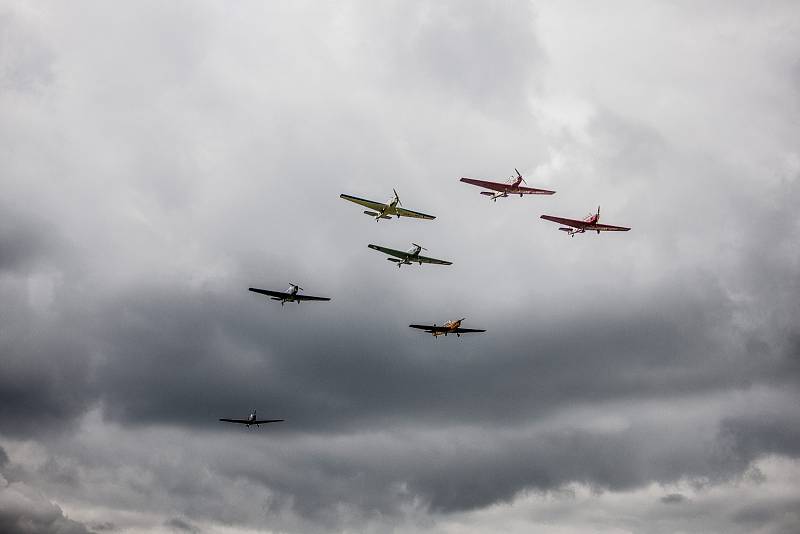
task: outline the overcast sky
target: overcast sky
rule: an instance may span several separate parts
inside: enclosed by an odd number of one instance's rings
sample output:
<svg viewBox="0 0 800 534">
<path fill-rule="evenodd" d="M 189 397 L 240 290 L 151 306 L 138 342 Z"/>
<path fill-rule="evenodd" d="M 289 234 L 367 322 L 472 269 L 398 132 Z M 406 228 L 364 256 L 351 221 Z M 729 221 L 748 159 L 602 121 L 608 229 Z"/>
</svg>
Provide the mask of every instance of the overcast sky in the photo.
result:
<svg viewBox="0 0 800 534">
<path fill-rule="evenodd" d="M 346 1 L 224 2 L 26 2 L 0 1 L 0 531 L 11 534 L 320 532 L 474 533 L 491 531 L 560 533 L 635 532 L 791 533 L 800 531 L 800 12 L 797 2 Z M 489 200 L 458 177 L 506 180 L 517 167 L 533 186 L 557 190 L 555 196 Z M 373 221 L 339 193 L 386 201 L 396 187 L 406 208 L 436 214 L 436 220 Z M 633 227 L 631 233 L 566 236 L 540 214 L 581 218 L 602 205 L 602 222 Z M 414 241 L 454 265 L 395 268 L 367 243 L 406 249 Z M 248 286 L 284 289 L 290 280 L 332 302 L 281 306 L 247 290 Z M 436 340 L 406 325 L 460 318 L 486 334 Z M 219 417 L 246 417 L 252 409 L 287 422 L 249 430 L 217 422 Z"/>
</svg>

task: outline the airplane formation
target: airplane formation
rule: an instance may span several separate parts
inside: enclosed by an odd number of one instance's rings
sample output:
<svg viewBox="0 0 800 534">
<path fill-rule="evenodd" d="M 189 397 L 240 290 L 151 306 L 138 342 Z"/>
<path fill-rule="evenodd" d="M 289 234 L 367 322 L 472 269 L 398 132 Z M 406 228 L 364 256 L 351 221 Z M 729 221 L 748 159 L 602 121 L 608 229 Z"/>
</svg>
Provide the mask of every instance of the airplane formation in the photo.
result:
<svg viewBox="0 0 800 534">
<path fill-rule="evenodd" d="M 487 181 L 463 177 L 459 181 L 490 191 L 481 191 L 480 195 L 489 196 L 492 201 L 514 195 L 554 195 L 555 191 L 530 187 L 518 170 L 514 168 L 516 175 L 506 182 Z M 399 218 L 403 217 L 433 220 L 435 216 L 403 208 L 397 191 L 393 189 L 394 196 L 385 203 L 370 200 L 342 193 L 340 198 L 369 208 L 362 213 L 374 217 L 376 222 L 385 219 Z M 582 219 L 574 219 L 541 214 L 541 218 L 561 225 L 558 229 L 565 232 L 572 238 L 575 234 L 596 231 L 598 235 L 603 231 L 624 232 L 631 228 L 600 223 L 600 206 L 597 211 Z M 387 260 L 396 264 L 398 268 L 415 263 L 419 264 L 452 265 L 451 261 L 422 256 L 421 252 L 427 249 L 413 242 L 412 247 L 405 251 L 368 243 L 369 248 L 387 255 Z M 287 291 L 277 291 L 250 287 L 249 291 L 268 296 L 272 300 L 280 301 L 282 307 L 286 302 L 319 301 L 330 301 L 332 298 L 299 294 L 303 289 L 297 284 L 290 282 Z M 486 332 L 485 329 L 461 328 L 464 318 L 456 320 L 450 320 L 440 325 L 410 324 L 410 328 L 421 330 L 436 338 L 453 334 L 460 338 L 461 334 Z M 250 426 L 285 421 L 281 419 L 258 420 L 255 408 L 247 419 L 234 419 L 222 418 L 218 421 L 245 425 L 249 430 Z"/>
</svg>

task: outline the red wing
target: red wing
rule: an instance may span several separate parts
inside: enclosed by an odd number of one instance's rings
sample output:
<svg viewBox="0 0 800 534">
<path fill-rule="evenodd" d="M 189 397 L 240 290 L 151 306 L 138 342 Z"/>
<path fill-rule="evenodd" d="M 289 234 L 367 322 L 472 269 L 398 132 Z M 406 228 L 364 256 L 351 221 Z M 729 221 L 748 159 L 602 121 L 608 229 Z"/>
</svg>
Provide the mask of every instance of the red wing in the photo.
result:
<svg viewBox="0 0 800 534">
<path fill-rule="evenodd" d="M 522 186 L 518 186 L 518 187 L 514 189 L 510 189 L 509 192 L 527 194 L 550 195 L 554 194 L 555 191 L 543 189 L 534 188 Z"/>
<path fill-rule="evenodd" d="M 585 228 L 589 226 L 585 221 L 578 220 L 552 216 L 546 215 L 542 215 L 541 218 L 550 221 L 560 224 L 570 226 L 576 228 Z"/>
<path fill-rule="evenodd" d="M 498 191 L 506 191 L 510 190 L 509 184 L 496 182 L 493 182 L 462 177 L 459 181 L 480 187 L 481 187 Z"/>
<path fill-rule="evenodd" d="M 628 231 L 631 229 L 627 227 L 616 226 L 603 224 L 595 224 L 588 228 L 593 230 L 608 231 Z"/>
</svg>

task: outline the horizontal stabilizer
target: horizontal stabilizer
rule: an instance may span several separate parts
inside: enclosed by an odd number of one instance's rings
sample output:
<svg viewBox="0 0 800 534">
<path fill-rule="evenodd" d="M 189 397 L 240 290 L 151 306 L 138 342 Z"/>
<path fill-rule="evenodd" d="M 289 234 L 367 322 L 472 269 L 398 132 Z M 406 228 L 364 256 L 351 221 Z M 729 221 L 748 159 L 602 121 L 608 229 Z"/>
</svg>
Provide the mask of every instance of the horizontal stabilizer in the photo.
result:
<svg viewBox="0 0 800 534">
<path fill-rule="evenodd" d="M 490 192 L 486 191 L 481 191 L 480 194 L 489 196 L 493 196 L 495 193 Z"/>
<path fill-rule="evenodd" d="M 375 217 L 379 215 L 379 213 L 366 210 L 362 213 Z"/>
<path fill-rule="evenodd" d="M 562 227 L 558 230 L 569 232 L 573 230 L 572 228 L 566 227 Z"/>
<path fill-rule="evenodd" d="M 385 258 L 389 261 L 393 262 L 400 263 L 402 260 L 395 258 Z"/>
</svg>

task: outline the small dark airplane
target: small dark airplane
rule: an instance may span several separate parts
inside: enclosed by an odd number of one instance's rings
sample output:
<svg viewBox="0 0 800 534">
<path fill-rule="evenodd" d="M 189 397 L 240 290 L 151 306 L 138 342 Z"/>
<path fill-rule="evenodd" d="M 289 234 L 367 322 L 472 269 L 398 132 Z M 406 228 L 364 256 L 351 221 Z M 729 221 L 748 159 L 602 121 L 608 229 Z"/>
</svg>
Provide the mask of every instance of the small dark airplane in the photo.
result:
<svg viewBox="0 0 800 534">
<path fill-rule="evenodd" d="M 462 177 L 460 181 L 465 183 L 492 190 L 497 192 L 482 191 L 480 194 L 490 196 L 492 200 L 496 202 L 497 198 L 502 198 L 507 197 L 511 194 L 517 194 L 521 197 L 524 195 L 552 195 L 556 191 L 520 186 L 523 182 L 527 184 L 519 171 L 515 168 L 517 175 L 516 177 L 511 177 L 510 181 L 505 183 L 480 180 Z"/>
<path fill-rule="evenodd" d="M 567 232 L 573 238 L 576 233 L 584 233 L 587 231 L 596 231 L 598 235 L 602 231 L 617 231 L 619 232 L 631 230 L 627 227 L 616 226 L 599 223 L 600 213 L 600 206 L 597 207 L 597 212 L 591 214 L 582 220 L 571 219 L 546 215 L 542 215 L 541 218 L 549 221 L 568 226 L 566 227 L 560 227 L 559 230 Z"/>
<path fill-rule="evenodd" d="M 249 291 L 265 295 L 270 296 L 272 300 L 276 300 L 281 301 L 282 306 L 287 302 L 316 301 L 330 301 L 331 299 L 327 297 L 321 297 L 297 294 L 302 288 L 298 285 L 290 282 L 287 292 L 283 292 L 253 288 L 249 288 Z"/>
<path fill-rule="evenodd" d="M 281 422 L 285 421 L 283 419 L 259 420 L 256 415 L 256 411 L 255 408 L 247 419 L 236 419 L 220 418 L 219 421 L 232 423 L 243 424 L 248 428 L 252 425 L 260 426 L 260 424 L 265 424 L 270 423 Z"/>
<path fill-rule="evenodd" d="M 367 245 L 372 249 L 394 257 L 385 258 L 389 261 L 395 262 L 399 268 L 403 265 L 411 265 L 412 263 L 419 263 L 420 267 L 424 263 L 444 265 L 451 265 L 452 262 L 428 257 L 420 255 L 420 252 L 427 249 L 412 242 L 412 248 L 407 251 L 397 250 L 372 244 Z"/>
<path fill-rule="evenodd" d="M 378 221 L 381 219 L 391 219 L 394 214 L 397 218 L 404 217 L 417 218 L 431 220 L 436 218 L 434 216 L 402 208 L 402 204 L 396 191 L 393 188 L 394 197 L 385 203 L 382 203 L 345 194 L 341 194 L 340 198 L 359 204 L 368 208 L 373 211 L 364 211 L 364 213 L 373 217 Z"/>
<path fill-rule="evenodd" d="M 455 333 L 458 338 L 463 333 L 475 333 L 484 332 L 487 330 L 481 329 L 469 329 L 460 327 L 461 323 L 466 319 L 462 318 L 458 320 L 448 321 L 441 326 L 433 325 L 419 325 L 413 324 L 408 326 L 417 329 L 421 329 L 437 338 L 442 335 L 446 336 L 450 333 Z"/>
</svg>

